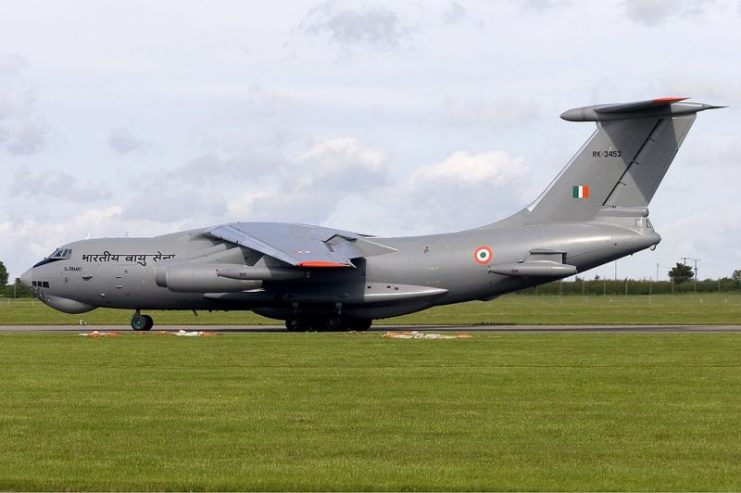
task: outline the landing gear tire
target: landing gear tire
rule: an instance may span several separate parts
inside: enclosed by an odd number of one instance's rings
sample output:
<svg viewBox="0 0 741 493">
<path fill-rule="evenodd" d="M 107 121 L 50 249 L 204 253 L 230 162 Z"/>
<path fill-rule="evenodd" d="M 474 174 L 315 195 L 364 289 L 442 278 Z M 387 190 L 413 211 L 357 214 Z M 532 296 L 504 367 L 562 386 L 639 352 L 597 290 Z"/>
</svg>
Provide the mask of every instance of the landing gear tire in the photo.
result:
<svg viewBox="0 0 741 493">
<path fill-rule="evenodd" d="M 304 332 L 312 330 L 312 322 L 302 319 L 294 318 L 286 320 L 285 325 L 287 330 L 293 332 Z"/>
<path fill-rule="evenodd" d="M 367 319 L 346 319 L 338 317 L 328 317 L 330 318 L 308 319 L 294 318 L 286 320 L 285 325 L 287 330 L 292 332 L 321 331 L 331 332 L 344 331 L 367 331 L 371 326 L 373 320 Z"/>
<path fill-rule="evenodd" d="M 372 319 L 354 319 L 348 320 L 345 324 L 345 329 L 352 331 L 365 331 L 369 330 L 372 324 Z"/>
<path fill-rule="evenodd" d="M 138 331 L 148 331 L 153 327 L 154 323 L 152 317 L 148 315 L 141 315 L 137 314 L 132 317 L 131 322 L 131 326 L 133 330 Z"/>
<path fill-rule="evenodd" d="M 340 317 L 331 317 L 325 319 L 321 321 L 319 325 L 321 328 L 321 330 L 333 332 L 337 331 L 346 330 L 346 325 Z"/>
</svg>

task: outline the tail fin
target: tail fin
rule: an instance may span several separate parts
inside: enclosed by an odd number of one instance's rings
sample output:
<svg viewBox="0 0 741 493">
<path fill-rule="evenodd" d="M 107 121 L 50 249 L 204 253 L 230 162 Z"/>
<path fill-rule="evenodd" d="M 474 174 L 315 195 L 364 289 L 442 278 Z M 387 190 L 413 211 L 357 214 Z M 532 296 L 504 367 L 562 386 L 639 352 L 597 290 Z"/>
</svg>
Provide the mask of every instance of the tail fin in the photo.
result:
<svg viewBox="0 0 741 493">
<path fill-rule="evenodd" d="M 529 206 L 525 221 L 530 224 L 590 221 L 604 208 L 644 208 L 648 205 L 694 121 L 696 112 L 719 107 L 704 104 L 683 102 L 685 98 L 661 98 L 652 100 L 623 104 L 600 105 L 571 109 L 560 116 L 567 121 L 596 121 L 597 129 L 589 139 L 536 201 Z"/>
</svg>

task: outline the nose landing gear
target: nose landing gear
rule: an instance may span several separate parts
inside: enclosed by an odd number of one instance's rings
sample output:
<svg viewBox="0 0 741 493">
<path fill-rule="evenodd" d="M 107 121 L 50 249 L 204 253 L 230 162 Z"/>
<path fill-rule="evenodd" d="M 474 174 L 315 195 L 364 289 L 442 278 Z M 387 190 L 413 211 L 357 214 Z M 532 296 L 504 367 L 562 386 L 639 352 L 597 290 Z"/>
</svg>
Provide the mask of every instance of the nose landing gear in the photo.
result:
<svg viewBox="0 0 741 493">
<path fill-rule="evenodd" d="M 136 310 L 136 313 L 132 316 L 131 321 L 131 326 L 133 330 L 138 331 L 146 331 L 150 330 L 154 326 L 154 322 L 151 316 L 147 315 L 141 315 L 139 310 Z"/>
</svg>

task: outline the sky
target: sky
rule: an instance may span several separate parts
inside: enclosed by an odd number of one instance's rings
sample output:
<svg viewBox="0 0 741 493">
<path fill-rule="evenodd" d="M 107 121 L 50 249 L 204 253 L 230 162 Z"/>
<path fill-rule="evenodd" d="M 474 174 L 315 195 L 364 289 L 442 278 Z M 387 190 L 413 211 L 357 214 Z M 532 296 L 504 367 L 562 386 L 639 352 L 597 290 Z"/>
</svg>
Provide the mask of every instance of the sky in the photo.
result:
<svg viewBox="0 0 741 493">
<path fill-rule="evenodd" d="M 234 221 L 274 221 L 310 223 L 381 236 L 435 233 L 477 227 L 513 214 L 535 199 L 593 131 L 593 123 L 567 123 L 559 113 L 578 106 L 676 96 L 729 107 L 700 114 L 651 204 L 650 219 L 663 240 L 658 247 L 587 272 L 582 277 L 655 278 L 666 279 L 668 270 L 683 258 L 698 259 L 699 278 L 727 276 L 741 267 L 740 133 L 741 129 L 741 0 L 649 0 L 567 1 L 552 0 L 298 1 L 72 1 L 0 0 L 0 256 L 13 278 L 64 243 L 89 237 L 149 236 Z"/>
</svg>

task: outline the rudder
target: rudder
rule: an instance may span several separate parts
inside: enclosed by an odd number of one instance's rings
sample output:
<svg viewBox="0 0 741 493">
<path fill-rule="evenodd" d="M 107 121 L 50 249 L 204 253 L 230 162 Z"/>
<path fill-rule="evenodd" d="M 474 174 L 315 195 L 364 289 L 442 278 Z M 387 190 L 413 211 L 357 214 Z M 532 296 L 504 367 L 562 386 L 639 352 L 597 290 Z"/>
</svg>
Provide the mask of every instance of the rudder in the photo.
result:
<svg viewBox="0 0 741 493">
<path fill-rule="evenodd" d="M 647 207 L 656 191 L 695 120 L 695 114 L 686 116 L 660 119 L 656 126 L 636 156 L 628 165 L 626 169 L 603 204 L 606 207 Z"/>
</svg>

